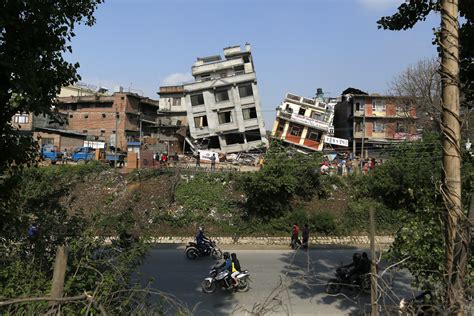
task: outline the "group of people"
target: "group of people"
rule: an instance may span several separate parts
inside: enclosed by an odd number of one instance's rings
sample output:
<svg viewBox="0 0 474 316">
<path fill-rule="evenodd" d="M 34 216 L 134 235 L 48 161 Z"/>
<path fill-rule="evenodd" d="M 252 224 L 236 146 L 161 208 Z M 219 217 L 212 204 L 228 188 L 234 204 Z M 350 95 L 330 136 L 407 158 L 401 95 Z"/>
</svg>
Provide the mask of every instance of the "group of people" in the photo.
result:
<svg viewBox="0 0 474 316">
<path fill-rule="evenodd" d="M 209 156 L 209 158 L 211 165 L 211 171 L 215 171 L 216 169 L 216 164 L 217 158 L 214 152 L 210 158 Z M 196 159 L 195 165 L 196 169 L 200 169 L 201 165 L 201 160 L 200 153 L 199 150 L 195 156 L 195 161 Z"/>
<path fill-rule="evenodd" d="M 241 268 L 240 263 L 237 257 L 236 253 L 223 252 L 224 263 L 217 267 L 220 271 L 227 270 L 233 282 L 232 285 L 236 291 L 239 283 L 237 276 L 242 271 Z M 211 241 L 204 235 L 204 231 L 203 227 L 199 227 L 196 236 L 196 241 L 198 249 L 205 252 L 210 250 L 209 246 Z"/>
<path fill-rule="evenodd" d="M 305 224 L 302 233 L 302 242 L 300 241 L 299 236 L 299 227 L 296 221 L 293 225 L 292 229 L 291 240 L 291 247 L 295 249 L 301 247 L 304 249 L 308 249 L 309 235 L 309 229 L 308 224 Z"/>
<path fill-rule="evenodd" d="M 154 158 L 157 162 L 158 160 L 160 164 L 165 165 L 169 163 L 167 162 L 172 162 L 175 166 L 177 165 L 179 161 L 179 157 L 176 151 L 174 154 L 175 155 L 170 156 L 169 157 L 167 152 L 163 152 L 161 153 L 156 153 L 154 156 Z"/>
<path fill-rule="evenodd" d="M 361 280 L 360 277 L 369 273 L 371 269 L 371 261 L 368 257 L 367 253 L 363 251 L 362 255 L 359 253 L 354 253 L 352 262 L 349 264 L 344 266 L 344 268 L 350 268 L 348 275 L 348 278 L 351 284 L 360 284 Z"/>
</svg>

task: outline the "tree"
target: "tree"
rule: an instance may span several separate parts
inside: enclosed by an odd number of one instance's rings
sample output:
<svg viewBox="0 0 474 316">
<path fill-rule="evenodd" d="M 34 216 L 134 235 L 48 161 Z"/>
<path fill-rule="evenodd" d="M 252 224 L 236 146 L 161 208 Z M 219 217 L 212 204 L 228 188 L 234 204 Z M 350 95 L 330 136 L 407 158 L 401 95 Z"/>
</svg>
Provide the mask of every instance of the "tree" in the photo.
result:
<svg viewBox="0 0 474 316">
<path fill-rule="evenodd" d="M 75 82 L 80 78 L 76 71 L 80 64 L 71 64 L 64 59 L 63 53 L 72 52 L 70 41 L 75 36 L 74 29 L 77 24 L 84 23 L 89 26 L 93 25 L 95 21 L 93 14 L 97 6 L 104 0 L 79 0 L 73 1 L 65 0 L 45 1 L 3 0 L 0 4 L 0 150 L 0 175 L 9 167 L 33 162 L 36 150 L 35 145 L 30 136 L 23 136 L 12 126 L 11 121 L 13 115 L 19 112 L 39 114 L 53 114 L 52 106 L 53 100 L 59 92 L 61 87 Z"/>
<path fill-rule="evenodd" d="M 406 104 L 415 106 L 417 110 L 417 127 L 422 127 L 424 131 L 434 130 L 438 131 L 440 127 L 441 115 L 441 78 L 438 71 L 439 67 L 439 63 L 437 59 L 433 58 L 430 58 L 421 60 L 414 64 L 409 66 L 393 78 L 389 85 L 389 93 L 396 97 L 395 102 L 403 102 L 403 104 L 397 104 L 403 107 Z"/>
<path fill-rule="evenodd" d="M 239 179 L 240 185 L 245 193 L 247 198 L 247 208 L 253 215 L 257 215 L 266 218 L 277 217 L 286 211 L 290 210 L 290 203 L 293 198 L 297 196 L 307 199 L 311 199 L 321 188 L 319 173 L 319 164 L 321 160 L 320 155 L 315 153 L 309 154 L 305 154 L 283 147 L 278 141 L 271 144 L 265 158 L 265 164 L 262 170 L 258 172 L 245 174 Z"/>
<path fill-rule="evenodd" d="M 441 191 L 445 209 L 444 215 L 445 253 L 446 300 L 450 313 L 463 310 L 465 294 L 464 290 L 471 237 L 468 220 L 463 212 L 461 202 L 461 164 L 459 98 L 460 100 L 459 86 L 464 87 L 467 103 L 473 100 L 472 84 L 474 76 L 474 46 L 466 41 L 473 38 L 474 7 L 466 0 L 411 0 L 399 6 L 398 11 L 393 16 L 385 17 L 378 21 L 379 27 L 392 30 L 405 30 L 414 26 L 418 21 L 425 20 L 428 14 L 433 11 L 441 13 L 441 26 L 436 35 L 434 43 L 438 45 L 438 49 L 441 59 L 440 73 L 442 85 L 442 117 L 441 121 L 443 157 L 442 156 L 443 166 Z M 463 23 L 459 32 L 459 10 L 464 19 Z M 463 44 L 459 55 L 459 41 Z M 459 65 L 466 67 L 460 72 Z"/>
</svg>

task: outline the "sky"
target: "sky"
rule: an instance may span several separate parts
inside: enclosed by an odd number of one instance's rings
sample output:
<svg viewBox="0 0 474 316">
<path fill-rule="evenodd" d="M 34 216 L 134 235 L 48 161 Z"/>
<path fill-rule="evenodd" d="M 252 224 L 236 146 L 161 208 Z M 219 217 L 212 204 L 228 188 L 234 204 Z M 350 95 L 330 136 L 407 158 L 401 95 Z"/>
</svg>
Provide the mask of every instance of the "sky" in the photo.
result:
<svg viewBox="0 0 474 316">
<path fill-rule="evenodd" d="M 198 57 L 222 54 L 225 47 L 250 43 L 256 72 L 266 129 L 271 129 L 276 115 L 276 109 L 287 92 L 309 97 L 314 96 L 317 88 L 322 88 L 328 97 L 335 97 L 348 87 L 353 87 L 372 93 L 387 93 L 390 80 L 405 68 L 421 59 L 436 56 L 436 48 L 432 44 L 433 28 L 439 26 L 439 16 L 431 15 L 425 22 L 417 24 L 413 30 L 395 32 L 378 29 L 376 22 L 379 18 L 394 13 L 403 0 L 106 0 L 96 11 L 96 24 L 92 27 L 80 26 L 76 31 L 77 36 L 72 41 L 73 53 L 66 58 L 80 64 L 79 72 L 83 82 L 107 87 L 110 91 L 119 84 L 126 90 L 157 99 L 156 93 L 161 85 L 172 85 L 192 80 L 191 67 Z"/>
</svg>

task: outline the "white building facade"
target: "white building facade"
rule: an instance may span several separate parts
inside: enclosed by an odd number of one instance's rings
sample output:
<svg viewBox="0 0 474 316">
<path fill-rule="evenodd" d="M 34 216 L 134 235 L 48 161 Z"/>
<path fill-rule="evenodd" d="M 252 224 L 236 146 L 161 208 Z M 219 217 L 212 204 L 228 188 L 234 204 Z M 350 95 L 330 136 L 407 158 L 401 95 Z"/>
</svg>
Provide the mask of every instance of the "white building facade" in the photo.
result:
<svg viewBox="0 0 474 316">
<path fill-rule="evenodd" d="M 246 44 L 244 50 L 237 46 L 229 47 L 224 49 L 224 60 L 219 55 L 200 58 L 195 62 L 192 68 L 192 74 L 195 79 L 194 81 L 183 85 L 184 91 L 184 102 L 187 113 L 190 134 L 193 139 L 210 149 L 226 153 L 245 151 L 264 146 L 268 146 L 258 90 L 256 75 L 252 58 L 250 45 Z"/>
</svg>

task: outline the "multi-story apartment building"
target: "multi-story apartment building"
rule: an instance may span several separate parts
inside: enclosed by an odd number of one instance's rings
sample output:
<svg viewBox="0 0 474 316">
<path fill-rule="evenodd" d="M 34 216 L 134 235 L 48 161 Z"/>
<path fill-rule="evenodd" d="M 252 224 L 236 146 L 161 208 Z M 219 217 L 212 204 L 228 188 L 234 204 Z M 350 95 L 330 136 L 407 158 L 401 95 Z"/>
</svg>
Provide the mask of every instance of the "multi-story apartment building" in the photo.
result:
<svg viewBox="0 0 474 316">
<path fill-rule="evenodd" d="M 334 126 L 335 124 L 335 136 L 346 139 L 352 142 L 352 147 L 354 154 L 361 150 L 362 140 L 364 139 L 365 148 L 369 149 L 376 145 L 392 144 L 401 141 L 418 139 L 420 135 L 417 130 L 416 123 L 417 116 L 415 106 L 411 104 L 401 97 L 385 96 L 374 94 L 370 95 L 360 90 L 352 88 L 348 88 L 343 92 L 341 101 L 336 105 Z"/>
<path fill-rule="evenodd" d="M 216 149 L 224 153 L 235 152 L 247 150 L 263 145 L 268 145 L 262 113 L 255 70 L 251 52 L 251 46 L 246 43 L 244 51 L 238 46 L 224 48 L 224 60 L 219 55 L 200 58 L 195 62 L 192 68 L 192 75 L 196 78 L 193 82 L 184 84 L 184 94 L 190 133 L 191 137 L 199 141 L 210 149 Z"/>
<path fill-rule="evenodd" d="M 328 133 L 329 129 L 332 124 L 333 114 L 332 108 L 320 97 L 308 98 L 289 93 L 287 93 L 284 100 L 277 108 L 277 114 L 272 133 L 272 137 L 283 141 L 290 144 L 295 145 L 305 150 L 322 151 L 324 144 L 324 136 Z"/>
<path fill-rule="evenodd" d="M 183 85 L 178 86 L 161 86 L 158 93 L 160 95 L 159 104 L 159 109 L 157 112 L 157 123 L 154 127 L 150 127 L 152 137 L 156 139 L 158 143 L 163 145 L 161 147 L 171 152 L 181 152 L 183 147 L 188 125 L 187 120 L 187 114 L 185 105 L 184 90 Z"/>
<path fill-rule="evenodd" d="M 105 142 L 111 146 L 126 150 L 128 141 L 136 141 L 148 131 L 148 126 L 153 126 L 157 124 L 157 111 L 159 108 L 159 102 L 133 93 L 117 92 L 112 95 L 104 96 L 97 95 L 81 96 L 58 97 L 56 101 L 56 106 L 60 112 L 66 115 L 68 122 L 68 129 L 86 135 L 95 137 L 96 140 Z"/>
</svg>

